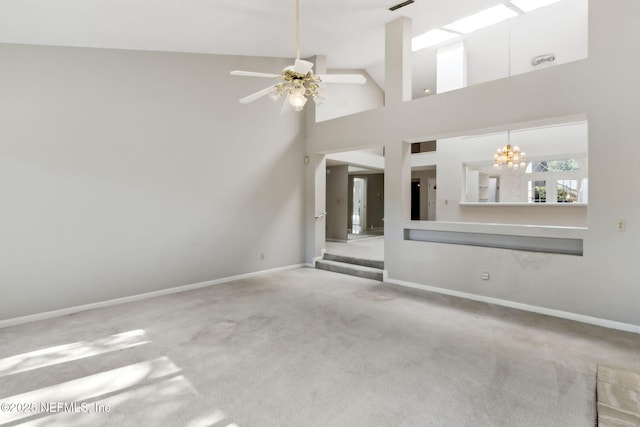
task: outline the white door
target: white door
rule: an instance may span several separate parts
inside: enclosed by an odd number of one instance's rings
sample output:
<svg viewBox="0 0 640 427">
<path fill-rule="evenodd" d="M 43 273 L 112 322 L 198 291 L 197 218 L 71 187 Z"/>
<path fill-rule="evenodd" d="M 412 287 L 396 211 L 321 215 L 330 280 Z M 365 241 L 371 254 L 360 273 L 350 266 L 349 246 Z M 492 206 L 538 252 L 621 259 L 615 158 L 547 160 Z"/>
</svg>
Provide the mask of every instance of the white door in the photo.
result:
<svg viewBox="0 0 640 427">
<path fill-rule="evenodd" d="M 428 178 L 427 181 L 427 220 L 434 221 L 436 220 L 436 203 L 437 197 L 436 199 L 437 194 L 436 185 L 436 178 Z"/>
</svg>

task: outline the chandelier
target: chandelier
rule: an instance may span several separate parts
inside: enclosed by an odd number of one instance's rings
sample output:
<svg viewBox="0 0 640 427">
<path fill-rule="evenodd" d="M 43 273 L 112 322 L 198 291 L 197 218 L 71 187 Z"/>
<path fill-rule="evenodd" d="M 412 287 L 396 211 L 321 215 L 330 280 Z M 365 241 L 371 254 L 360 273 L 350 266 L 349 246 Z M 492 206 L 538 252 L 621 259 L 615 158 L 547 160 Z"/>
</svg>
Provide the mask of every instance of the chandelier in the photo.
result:
<svg viewBox="0 0 640 427">
<path fill-rule="evenodd" d="M 500 168 L 505 165 L 507 168 L 511 169 L 526 168 L 526 152 L 521 152 L 519 147 L 514 145 L 513 149 L 509 143 L 504 147 L 498 148 L 496 154 L 494 154 L 494 168 Z"/>
</svg>

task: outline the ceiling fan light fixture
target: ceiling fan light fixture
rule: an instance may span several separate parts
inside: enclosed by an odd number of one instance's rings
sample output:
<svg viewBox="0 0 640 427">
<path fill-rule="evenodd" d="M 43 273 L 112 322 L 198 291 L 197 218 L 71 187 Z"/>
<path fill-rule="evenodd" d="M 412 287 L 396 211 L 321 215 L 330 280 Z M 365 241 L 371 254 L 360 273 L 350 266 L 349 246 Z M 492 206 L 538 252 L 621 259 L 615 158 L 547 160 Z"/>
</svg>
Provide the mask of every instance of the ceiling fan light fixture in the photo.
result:
<svg viewBox="0 0 640 427">
<path fill-rule="evenodd" d="M 279 99 L 281 95 L 275 86 L 268 94 L 269 98 L 274 102 L 275 102 Z"/>
<path fill-rule="evenodd" d="M 305 97 L 301 97 L 295 96 L 297 97 L 290 97 L 289 100 L 290 104 L 291 104 L 294 111 L 298 112 L 303 110 L 305 105 L 307 101 Z"/>
<path fill-rule="evenodd" d="M 306 88 L 300 84 L 297 84 L 290 90 L 289 94 L 288 101 L 295 111 L 301 111 L 305 106 L 307 101 L 306 94 Z"/>
<path fill-rule="evenodd" d="M 293 96 L 305 96 L 306 91 L 305 87 L 300 84 L 294 84 L 294 85 L 290 90 L 290 94 Z"/>
<path fill-rule="evenodd" d="M 307 102 L 307 97 L 313 98 L 317 105 L 323 103 L 327 98 L 321 94 L 318 98 L 319 92 L 323 91 L 322 83 L 333 83 L 362 84 L 366 83 L 366 78 L 359 74 L 333 74 L 313 75 L 313 63 L 300 59 L 299 40 L 299 0 L 296 0 L 296 59 L 294 65 L 286 67 L 280 74 L 271 74 L 259 72 L 241 71 L 231 71 L 231 75 L 250 77 L 273 78 L 280 80 L 277 84 L 268 87 L 240 99 L 240 103 L 247 104 L 268 95 L 274 102 L 286 95 L 281 112 L 284 113 L 291 110 L 302 111 Z"/>
</svg>

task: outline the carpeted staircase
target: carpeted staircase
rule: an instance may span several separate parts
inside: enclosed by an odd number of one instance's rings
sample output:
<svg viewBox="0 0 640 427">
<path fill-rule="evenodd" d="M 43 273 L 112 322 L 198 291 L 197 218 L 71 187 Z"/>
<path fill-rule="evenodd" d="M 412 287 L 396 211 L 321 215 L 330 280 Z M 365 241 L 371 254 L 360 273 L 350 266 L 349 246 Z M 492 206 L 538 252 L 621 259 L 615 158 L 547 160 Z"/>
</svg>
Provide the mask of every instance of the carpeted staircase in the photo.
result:
<svg viewBox="0 0 640 427">
<path fill-rule="evenodd" d="M 379 281 L 383 280 L 384 261 L 357 258 L 348 256 L 325 253 L 323 259 L 316 261 L 316 268 L 329 271 L 356 276 Z"/>
</svg>

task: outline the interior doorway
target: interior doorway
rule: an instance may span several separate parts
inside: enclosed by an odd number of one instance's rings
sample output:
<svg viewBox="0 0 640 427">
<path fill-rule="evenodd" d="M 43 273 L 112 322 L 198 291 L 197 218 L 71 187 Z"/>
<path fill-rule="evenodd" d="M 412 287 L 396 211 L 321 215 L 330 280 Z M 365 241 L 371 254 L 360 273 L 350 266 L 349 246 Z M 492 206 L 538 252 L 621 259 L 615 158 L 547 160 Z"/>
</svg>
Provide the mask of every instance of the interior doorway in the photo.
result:
<svg viewBox="0 0 640 427">
<path fill-rule="evenodd" d="M 363 233 L 367 228 L 367 178 L 361 177 L 353 177 L 353 193 L 352 216 L 352 233 L 358 235 Z"/>
<path fill-rule="evenodd" d="M 437 169 L 435 165 L 425 165 L 417 167 L 412 167 L 410 184 L 411 186 L 410 194 L 411 198 L 410 209 L 410 220 L 415 221 L 435 221 L 437 209 L 437 188 L 436 184 L 437 180 Z"/>
<path fill-rule="evenodd" d="M 371 171 L 356 170 L 349 174 L 347 184 L 349 193 L 348 220 L 347 228 L 348 234 L 348 240 L 358 240 L 384 235 L 384 175 L 383 171 L 369 170 Z"/>
<path fill-rule="evenodd" d="M 488 179 L 488 202 L 496 203 L 500 201 L 499 192 L 499 176 L 490 176 Z"/>
<path fill-rule="evenodd" d="M 411 182 L 411 220 L 420 220 L 420 199 L 421 201 L 420 194 L 421 184 L 419 179 L 413 179 Z"/>
<path fill-rule="evenodd" d="M 334 242 L 345 242 L 359 241 L 384 237 L 384 216 L 385 212 L 384 199 L 385 188 L 384 171 L 384 147 L 334 153 L 326 155 L 326 216 L 325 220 L 326 230 L 326 240 Z"/>
</svg>

